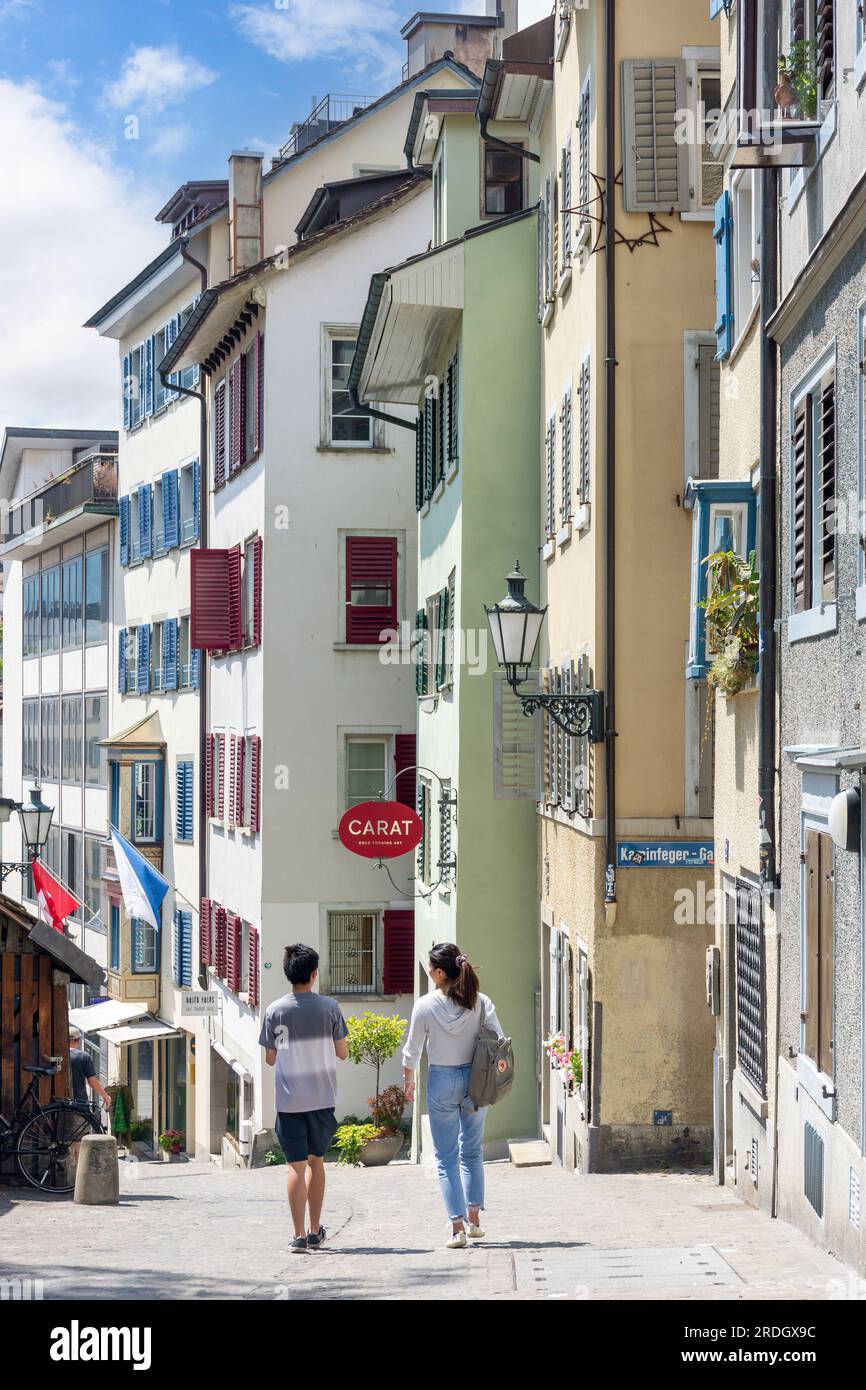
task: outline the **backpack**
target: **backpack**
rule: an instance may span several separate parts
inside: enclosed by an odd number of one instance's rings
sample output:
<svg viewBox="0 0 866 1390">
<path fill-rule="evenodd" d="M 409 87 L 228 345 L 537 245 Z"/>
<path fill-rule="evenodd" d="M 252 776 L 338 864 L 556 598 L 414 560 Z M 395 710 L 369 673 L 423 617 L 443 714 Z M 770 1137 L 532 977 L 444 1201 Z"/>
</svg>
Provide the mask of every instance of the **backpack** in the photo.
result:
<svg viewBox="0 0 866 1390">
<path fill-rule="evenodd" d="M 486 1026 L 483 1021 L 486 1010 L 482 1004 L 481 1013 L 481 1025 L 476 1043 L 470 1071 L 468 1094 L 476 1110 L 494 1105 L 509 1094 L 514 1080 L 514 1058 L 511 1038 L 498 1036 L 493 1029 Z"/>
</svg>

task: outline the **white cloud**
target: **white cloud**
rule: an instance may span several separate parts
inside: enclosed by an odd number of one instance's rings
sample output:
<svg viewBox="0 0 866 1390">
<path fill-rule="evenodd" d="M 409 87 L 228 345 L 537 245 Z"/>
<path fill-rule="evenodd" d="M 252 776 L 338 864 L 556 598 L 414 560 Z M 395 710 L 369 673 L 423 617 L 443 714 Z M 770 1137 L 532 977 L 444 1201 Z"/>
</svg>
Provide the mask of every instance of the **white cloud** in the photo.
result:
<svg viewBox="0 0 866 1390">
<path fill-rule="evenodd" d="M 182 54 L 174 44 L 161 47 L 140 46 L 126 59 L 120 76 L 105 88 L 105 96 L 110 105 L 125 112 L 133 112 L 137 109 L 158 112 L 175 102 L 183 99 L 193 91 L 211 84 L 219 75 L 191 57 Z"/>
<path fill-rule="evenodd" d="M 406 17 L 406 5 L 384 0 L 319 0 L 287 0 L 278 9 L 275 4 L 244 4 L 232 6 L 231 12 L 243 36 L 279 61 L 292 63 L 321 58 L 335 59 L 360 72 L 375 72 L 378 79 L 398 72 L 403 59 L 399 30 Z"/>
<path fill-rule="evenodd" d="M 171 159 L 186 151 L 190 146 L 192 133 L 189 127 L 184 125 L 177 126 L 165 126 L 159 129 L 148 143 L 147 148 L 149 154 L 161 159 Z"/>
<path fill-rule="evenodd" d="M 35 87 L 0 79 L 0 127 L 4 132 L 6 196 L 0 201 L 0 301 L 3 305 L 6 329 L 0 338 L 0 431 L 5 425 L 60 427 L 111 428 L 117 424 L 119 411 L 117 344 L 80 325 L 158 253 L 166 241 L 165 231 L 153 222 L 154 211 L 164 202 L 164 190 L 146 190 L 117 170 L 70 118 L 65 107 L 48 99 Z"/>
<path fill-rule="evenodd" d="M 0 0 L 0 19 L 25 17 L 38 11 L 40 7 L 36 0 Z"/>
</svg>

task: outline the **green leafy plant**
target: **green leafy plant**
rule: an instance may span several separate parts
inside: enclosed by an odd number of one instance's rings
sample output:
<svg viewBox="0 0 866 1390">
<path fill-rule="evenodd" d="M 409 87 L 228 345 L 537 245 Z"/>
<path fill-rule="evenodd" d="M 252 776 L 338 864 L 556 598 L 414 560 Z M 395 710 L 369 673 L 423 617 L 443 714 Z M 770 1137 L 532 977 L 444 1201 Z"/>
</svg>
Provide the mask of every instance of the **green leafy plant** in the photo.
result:
<svg viewBox="0 0 866 1390">
<path fill-rule="evenodd" d="M 397 1051 L 401 1044 L 408 1020 L 398 1017 L 377 1014 L 366 1010 L 362 1015 L 349 1018 L 347 1022 L 348 1032 L 347 1042 L 349 1058 L 356 1064 L 366 1064 L 375 1069 L 375 1099 L 369 1102 L 372 1108 L 380 1105 L 380 1080 L 381 1068 Z"/>
<path fill-rule="evenodd" d="M 333 1145 L 337 1153 L 337 1162 L 342 1165 L 360 1166 L 360 1154 L 365 1144 L 377 1137 L 377 1128 L 373 1123 L 369 1124 L 344 1124 L 339 1127 L 336 1132 Z"/>
<path fill-rule="evenodd" d="M 130 1128 L 130 1137 L 133 1141 L 150 1139 L 152 1131 L 152 1125 L 150 1121 L 135 1121 Z"/>
<path fill-rule="evenodd" d="M 746 559 L 732 551 L 716 551 L 704 561 L 708 570 L 708 596 L 702 603 L 706 613 L 706 652 L 712 659 L 708 675 L 709 682 L 727 696 L 734 695 L 744 688 L 753 675 L 757 665 L 759 644 L 758 637 L 759 581 L 754 550 Z"/>
<path fill-rule="evenodd" d="M 164 1152 L 175 1154 L 180 1154 L 183 1150 L 185 1146 L 185 1132 L 174 1129 L 168 1129 L 159 1135 L 158 1142 L 160 1149 Z"/>
<path fill-rule="evenodd" d="M 817 47 L 815 39 L 805 39 L 792 42 L 788 55 L 782 55 L 779 60 L 779 69 L 780 77 L 787 75 L 798 98 L 803 117 L 807 119 L 816 119 L 818 104 Z"/>
<path fill-rule="evenodd" d="M 271 1148 L 265 1152 L 264 1161 L 266 1166 L 278 1166 L 283 1165 L 287 1162 L 281 1149 L 275 1148 Z"/>
<path fill-rule="evenodd" d="M 374 1098 L 368 1098 L 372 1116 L 372 1122 L 375 1126 L 380 1137 L 399 1133 L 406 1102 L 404 1088 L 398 1084 L 387 1088 Z"/>
</svg>

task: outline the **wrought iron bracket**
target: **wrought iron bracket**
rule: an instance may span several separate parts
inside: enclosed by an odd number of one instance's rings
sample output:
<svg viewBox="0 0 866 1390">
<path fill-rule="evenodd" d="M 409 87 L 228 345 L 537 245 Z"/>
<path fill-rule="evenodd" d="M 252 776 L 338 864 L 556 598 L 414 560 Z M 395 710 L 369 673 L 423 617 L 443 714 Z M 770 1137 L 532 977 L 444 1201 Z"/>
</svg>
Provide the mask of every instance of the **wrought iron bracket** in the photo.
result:
<svg viewBox="0 0 866 1390">
<path fill-rule="evenodd" d="M 509 676 L 509 684 L 522 705 L 523 714 L 529 718 L 538 710 L 542 710 L 569 736 L 588 736 L 591 742 L 598 743 L 605 740 L 604 695 L 602 691 L 593 689 L 584 692 L 568 694 L 554 693 L 522 693 L 519 688 L 521 681 L 516 677 Z"/>
<path fill-rule="evenodd" d="M 0 863 L 0 882 L 5 883 L 6 879 L 13 873 L 17 871 L 23 876 L 26 876 L 33 866 L 30 862 L 24 862 L 22 863 Z"/>
</svg>

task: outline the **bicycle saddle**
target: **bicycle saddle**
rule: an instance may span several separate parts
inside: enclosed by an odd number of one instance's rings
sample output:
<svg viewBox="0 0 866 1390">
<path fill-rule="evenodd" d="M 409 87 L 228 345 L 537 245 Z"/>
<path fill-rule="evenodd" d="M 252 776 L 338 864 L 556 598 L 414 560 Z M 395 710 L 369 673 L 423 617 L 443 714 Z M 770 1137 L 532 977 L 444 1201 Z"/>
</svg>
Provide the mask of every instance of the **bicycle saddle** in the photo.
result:
<svg viewBox="0 0 866 1390">
<path fill-rule="evenodd" d="M 37 1065 L 24 1065 L 22 1068 L 23 1071 L 39 1076 L 46 1076 L 55 1074 L 61 1069 L 57 1066 L 47 1065 Z"/>
</svg>

